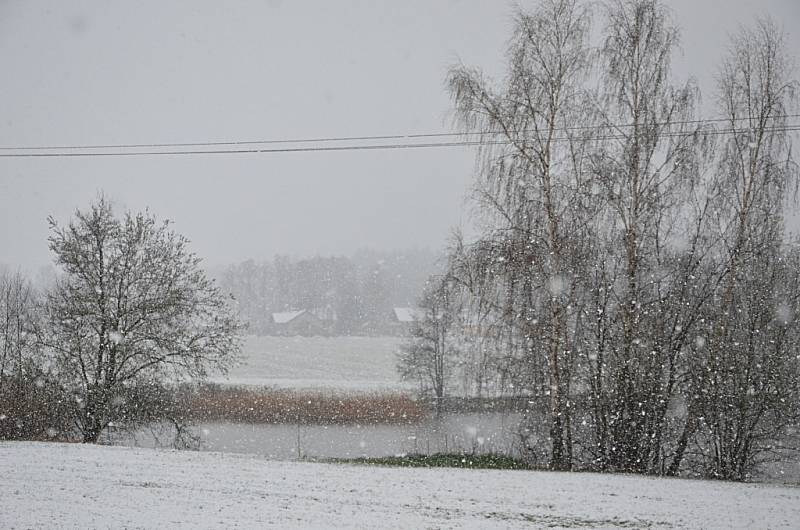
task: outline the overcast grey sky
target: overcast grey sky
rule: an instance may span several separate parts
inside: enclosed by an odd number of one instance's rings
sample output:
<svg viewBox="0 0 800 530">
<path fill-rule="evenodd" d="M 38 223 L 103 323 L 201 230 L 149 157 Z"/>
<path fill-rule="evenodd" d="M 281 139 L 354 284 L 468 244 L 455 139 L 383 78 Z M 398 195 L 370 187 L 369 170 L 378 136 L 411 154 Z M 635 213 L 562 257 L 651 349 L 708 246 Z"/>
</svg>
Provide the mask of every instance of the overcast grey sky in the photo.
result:
<svg viewBox="0 0 800 530">
<path fill-rule="evenodd" d="M 0 146 L 183 142 L 439 132 L 449 131 L 449 101 L 443 85 L 447 67 L 460 60 L 497 78 L 503 73 L 503 49 L 511 27 L 512 2 L 476 0 L 330 1 L 49 1 L 0 1 Z M 384 249 L 442 245 L 452 226 L 467 223 L 463 200 L 473 174 L 473 150 L 463 147 L 443 149 L 316 153 L 49 159 L 0 159 L 0 262 L 33 270 L 49 262 L 46 216 L 66 221 L 77 206 L 85 207 L 101 188 L 123 208 L 151 208 L 158 216 L 170 218 L 211 266 L 286 252 L 298 255 L 344 253 L 366 246 Z M 769 12 L 790 31 L 791 48 L 800 51 L 800 0 L 677 0 L 669 1 L 683 30 L 684 56 L 676 59 L 677 73 L 695 75 L 708 95 L 715 65 L 729 33 L 759 13 Z"/>
</svg>

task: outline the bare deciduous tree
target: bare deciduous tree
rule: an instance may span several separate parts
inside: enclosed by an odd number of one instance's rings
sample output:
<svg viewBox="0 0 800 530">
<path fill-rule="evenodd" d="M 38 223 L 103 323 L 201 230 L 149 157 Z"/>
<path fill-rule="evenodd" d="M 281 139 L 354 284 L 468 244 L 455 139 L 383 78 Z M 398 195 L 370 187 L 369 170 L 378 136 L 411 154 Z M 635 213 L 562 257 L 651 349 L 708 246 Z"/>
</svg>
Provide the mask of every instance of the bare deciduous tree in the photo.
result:
<svg viewBox="0 0 800 530">
<path fill-rule="evenodd" d="M 2 272 L 0 278 L 0 390 L 2 390 L 7 376 L 16 375 L 19 382 L 26 361 L 36 353 L 38 344 L 37 335 L 36 294 L 29 280 L 20 273 L 10 273 Z"/>
<path fill-rule="evenodd" d="M 510 332 L 520 336 L 528 363 L 537 364 L 543 347 L 545 353 L 550 411 L 551 468 L 568 469 L 571 465 L 570 406 L 569 386 L 573 345 L 569 325 L 574 310 L 573 295 L 576 291 L 583 244 L 580 237 L 586 222 L 581 202 L 581 188 L 587 184 L 582 167 L 582 137 L 571 126 L 581 113 L 585 103 L 581 87 L 589 62 L 587 44 L 590 16 L 583 4 L 575 0 L 546 0 L 530 13 L 518 13 L 509 52 L 509 73 L 504 89 L 498 93 L 476 72 L 462 67 L 451 70 L 449 84 L 461 125 L 467 130 L 476 132 L 484 142 L 482 176 L 477 192 L 478 200 L 490 224 L 487 236 L 497 244 L 493 257 L 497 280 L 506 286 L 498 315 L 505 320 Z M 546 337 L 545 343 L 533 342 L 534 338 Z"/>
<path fill-rule="evenodd" d="M 604 237 L 609 238 L 602 261 L 614 276 L 600 275 L 598 289 L 611 289 L 601 297 L 604 331 L 606 349 L 595 354 L 598 367 L 593 371 L 605 379 L 595 400 L 605 401 L 594 408 L 603 417 L 595 417 L 601 451 L 597 456 L 600 467 L 631 471 L 647 471 L 658 463 L 665 411 L 674 386 L 675 327 L 665 329 L 661 324 L 668 319 L 668 288 L 677 284 L 667 265 L 674 221 L 697 179 L 704 135 L 694 120 L 697 89 L 691 81 L 680 87 L 671 86 L 671 56 L 678 42 L 678 32 L 666 7 L 655 0 L 620 0 L 606 5 L 606 38 L 601 50 L 601 83 L 597 108 L 604 126 L 593 161 L 595 182 L 602 188 L 604 212 Z"/>
<path fill-rule="evenodd" d="M 162 386 L 186 377 L 204 377 L 209 369 L 225 369 L 234 359 L 239 349 L 239 322 L 233 317 L 226 300 L 199 267 L 201 260 L 187 249 L 187 240 L 173 231 L 167 222 L 159 222 L 149 213 L 127 214 L 121 218 L 115 216 L 110 203 L 102 197 L 86 211 L 77 211 L 74 219 L 65 227 L 51 219 L 50 247 L 62 274 L 46 300 L 47 332 L 44 343 L 54 357 L 60 382 L 72 392 L 80 405 L 75 422 L 85 442 L 95 442 L 102 431 L 113 422 L 122 425 L 153 420 L 159 403 L 146 400 Z"/>
<path fill-rule="evenodd" d="M 715 172 L 707 185 L 713 197 L 714 221 L 710 228 L 719 243 L 714 250 L 720 273 L 713 311 L 709 311 L 690 371 L 689 411 L 672 468 L 677 470 L 692 435 L 697 434 L 698 454 L 702 454 L 707 473 L 717 478 L 746 479 L 762 455 L 779 446 L 781 429 L 797 421 L 798 373 L 794 350 L 797 344 L 797 323 L 794 317 L 798 301 L 796 251 L 785 245 L 784 210 L 797 188 L 799 170 L 792 156 L 790 138 L 785 128 L 787 117 L 795 108 L 797 87 L 781 30 L 768 19 L 759 19 L 753 28 L 742 28 L 732 41 L 717 78 L 717 102 L 727 130 Z"/>
<path fill-rule="evenodd" d="M 762 456 L 785 446 L 787 428 L 798 422 L 798 365 L 791 353 L 798 342 L 796 248 L 785 241 L 783 218 L 788 199 L 797 191 L 798 169 L 791 155 L 787 118 L 792 115 L 796 87 L 780 31 L 767 20 L 735 37 L 719 76 L 718 105 L 726 123 L 716 128 L 696 116 L 699 92 L 693 81 L 673 85 L 670 61 L 680 35 L 665 4 L 657 0 L 613 0 L 604 5 L 603 41 L 589 69 L 588 16 L 579 0 L 545 0 L 530 14 L 519 14 L 509 50 L 509 73 L 503 88 L 498 91 L 477 72 L 461 67 L 450 72 L 449 83 L 461 127 L 482 139 L 476 202 L 483 230 L 477 242 L 456 244 L 449 274 L 466 290 L 469 321 L 480 321 L 483 338 L 494 342 L 493 378 L 534 399 L 546 394 L 550 467 L 567 470 L 574 461 L 604 470 L 677 475 L 687 458 L 713 476 L 743 480 Z M 542 407 L 531 408 L 532 428 L 541 441 Z"/>
<path fill-rule="evenodd" d="M 441 412 L 446 390 L 454 374 L 454 367 L 458 353 L 456 346 L 455 337 L 458 330 L 460 315 L 457 286 L 446 277 L 434 276 L 430 280 L 419 304 L 419 308 L 412 326 L 408 342 L 404 344 L 398 360 L 398 368 L 402 377 L 419 381 L 423 395 L 430 395 L 435 401 L 437 413 Z"/>
</svg>

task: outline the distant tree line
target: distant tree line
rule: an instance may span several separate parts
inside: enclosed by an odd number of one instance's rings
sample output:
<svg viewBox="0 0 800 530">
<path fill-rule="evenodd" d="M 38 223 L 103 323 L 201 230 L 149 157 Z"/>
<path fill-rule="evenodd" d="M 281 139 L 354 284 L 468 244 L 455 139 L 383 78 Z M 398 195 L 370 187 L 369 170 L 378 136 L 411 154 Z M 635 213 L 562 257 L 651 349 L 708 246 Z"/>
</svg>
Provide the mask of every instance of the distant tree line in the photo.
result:
<svg viewBox="0 0 800 530">
<path fill-rule="evenodd" d="M 446 273 L 431 280 L 420 304 L 423 312 L 400 359 L 400 370 L 432 395 L 528 395 L 531 404 L 521 430 L 529 455 L 559 470 L 578 468 L 673 475 L 689 471 L 711 477 L 744 480 L 763 464 L 797 454 L 800 402 L 800 244 L 786 234 L 785 219 L 798 191 L 798 169 L 791 147 L 791 116 L 797 112 L 795 71 L 781 29 L 768 18 L 735 32 L 720 62 L 708 100 L 714 120 L 701 120 L 698 85 L 691 79 L 678 83 L 670 67 L 680 34 L 667 7 L 658 0 L 613 0 L 600 6 L 579 0 L 542 0 L 532 11 L 518 11 L 507 54 L 508 72 L 502 83 L 492 83 L 479 71 L 460 65 L 447 77 L 458 123 L 466 136 L 482 143 L 474 199 L 481 232 L 475 240 L 454 239 Z"/>
<path fill-rule="evenodd" d="M 399 327 L 392 325 L 393 308 L 410 306 L 414 304 L 427 279 L 436 269 L 437 255 L 431 251 L 414 249 L 393 251 L 362 250 L 349 257 L 342 256 L 295 259 L 285 256 L 276 256 L 270 261 L 257 262 L 252 260 L 229 266 L 217 274 L 221 289 L 235 298 L 240 316 L 249 325 L 248 332 L 256 334 L 274 334 L 279 331 L 272 319 L 273 313 L 301 310 L 308 310 L 323 322 L 325 332 L 334 335 L 350 335 L 396 333 Z"/>
</svg>

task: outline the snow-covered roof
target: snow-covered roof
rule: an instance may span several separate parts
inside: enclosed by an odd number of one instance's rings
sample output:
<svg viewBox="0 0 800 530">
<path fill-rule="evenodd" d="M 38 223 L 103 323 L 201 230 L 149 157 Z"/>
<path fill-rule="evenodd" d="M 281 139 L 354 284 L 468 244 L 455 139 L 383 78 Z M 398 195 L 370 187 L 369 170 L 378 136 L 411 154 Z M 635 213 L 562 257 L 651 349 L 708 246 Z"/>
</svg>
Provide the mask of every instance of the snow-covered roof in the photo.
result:
<svg viewBox="0 0 800 530">
<path fill-rule="evenodd" d="M 274 313 L 272 315 L 273 321 L 277 324 L 285 324 L 290 322 L 307 311 L 303 310 L 300 310 L 298 311 L 294 311 Z"/>
<path fill-rule="evenodd" d="M 414 308 L 408 307 L 395 307 L 393 309 L 396 319 L 400 322 L 406 323 L 410 323 L 416 321 L 418 317 L 417 316 L 418 311 Z"/>
</svg>

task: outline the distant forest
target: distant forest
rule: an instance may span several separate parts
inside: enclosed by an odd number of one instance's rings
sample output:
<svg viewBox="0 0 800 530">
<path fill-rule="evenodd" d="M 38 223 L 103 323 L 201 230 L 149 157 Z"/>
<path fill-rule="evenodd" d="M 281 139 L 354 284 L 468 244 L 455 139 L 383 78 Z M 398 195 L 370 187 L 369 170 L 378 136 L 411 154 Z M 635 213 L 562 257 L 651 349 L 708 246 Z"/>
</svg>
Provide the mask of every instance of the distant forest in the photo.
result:
<svg viewBox="0 0 800 530">
<path fill-rule="evenodd" d="M 250 333 L 262 335 L 275 334 L 279 332 L 272 318 L 273 313 L 307 309 L 324 323 L 326 331 L 333 335 L 367 335 L 397 333 L 397 327 L 392 325 L 393 307 L 414 306 L 429 277 L 439 270 L 437 252 L 425 249 L 382 251 L 363 249 L 350 256 L 314 257 L 302 259 L 279 255 L 268 261 L 247 260 L 221 269 L 215 275 L 222 290 L 231 294 L 236 300 L 240 317 L 248 323 Z"/>
</svg>

